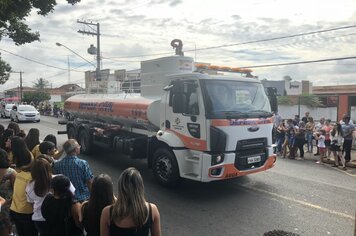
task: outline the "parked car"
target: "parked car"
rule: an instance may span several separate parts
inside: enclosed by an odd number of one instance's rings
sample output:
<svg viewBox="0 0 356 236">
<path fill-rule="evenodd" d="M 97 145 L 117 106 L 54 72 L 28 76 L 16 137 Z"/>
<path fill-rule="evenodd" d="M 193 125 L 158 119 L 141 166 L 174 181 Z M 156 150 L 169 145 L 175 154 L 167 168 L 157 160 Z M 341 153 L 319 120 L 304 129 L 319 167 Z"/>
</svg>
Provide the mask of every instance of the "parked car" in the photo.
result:
<svg viewBox="0 0 356 236">
<path fill-rule="evenodd" d="M 16 104 L 3 104 L 1 108 L 0 114 L 1 116 L 1 118 L 8 118 L 10 117 L 10 113 L 12 109 L 12 107 Z"/>
<path fill-rule="evenodd" d="M 11 121 L 21 122 L 22 121 L 31 121 L 40 122 L 40 114 L 34 106 L 30 105 L 17 105 L 13 106 L 10 113 L 10 117 Z"/>
</svg>

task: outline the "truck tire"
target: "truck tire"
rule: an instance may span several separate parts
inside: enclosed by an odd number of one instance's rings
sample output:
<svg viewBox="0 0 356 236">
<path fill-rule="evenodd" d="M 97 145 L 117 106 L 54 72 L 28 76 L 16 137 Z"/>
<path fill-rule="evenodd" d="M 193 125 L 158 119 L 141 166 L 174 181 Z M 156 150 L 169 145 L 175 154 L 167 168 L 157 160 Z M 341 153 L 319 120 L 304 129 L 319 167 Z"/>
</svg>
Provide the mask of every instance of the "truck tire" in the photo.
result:
<svg viewBox="0 0 356 236">
<path fill-rule="evenodd" d="M 71 126 L 70 126 L 67 131 L 68 140 L 69 139 L 77 139 L 77 136 L 75 127 Z"/>
<path fill-rule="evenodd" d="M 90 154 L 92 152 L 93 148 L 93 143 L 92 138 L 89 132 L 85 129 L 81 129 L 79 133 L 78 140 L 79 143 L 81 147 L 81 152 L 84 154 Z"/>
<path fill-rule="evenodd" d="M 153 161 L 152 165 L 153 173 L 156 179 L 162 186 L 169 187 L 173 187 L 177 185 L 180 181 L 181 179 L 179 175 L 179 169 L 178 164 L 174 155 L 171 151 L 166 148 L 161 148 L 154 152 L 153 157 Z"/>
</svg>

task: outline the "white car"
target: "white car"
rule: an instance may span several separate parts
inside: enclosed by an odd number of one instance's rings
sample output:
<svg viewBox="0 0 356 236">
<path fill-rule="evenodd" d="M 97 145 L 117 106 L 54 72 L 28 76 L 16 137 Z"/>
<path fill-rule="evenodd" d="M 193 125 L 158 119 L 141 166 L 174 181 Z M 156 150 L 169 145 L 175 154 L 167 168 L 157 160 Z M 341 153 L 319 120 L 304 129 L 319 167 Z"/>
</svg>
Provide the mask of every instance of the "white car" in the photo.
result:
<svg viewBox="0 0 356 236">
<path fill-rule="evenodd" d="M 13 106 L 11 111 L 10 113 L 10 117 L 11 121 L 21 122 L 22 121 L 31 121 L 40 122 L 40 114 L 34 106 L 30 105 L 17 105 Z"/>
<path fill-rule="evenodd" d="M 1 114 L 0 112 L 1 118 L 8 118 L 10 117 L 10 113 L 12 109 L 12 107 L 16 104 L 4 104 L 1 110 Z"/>
</svg>

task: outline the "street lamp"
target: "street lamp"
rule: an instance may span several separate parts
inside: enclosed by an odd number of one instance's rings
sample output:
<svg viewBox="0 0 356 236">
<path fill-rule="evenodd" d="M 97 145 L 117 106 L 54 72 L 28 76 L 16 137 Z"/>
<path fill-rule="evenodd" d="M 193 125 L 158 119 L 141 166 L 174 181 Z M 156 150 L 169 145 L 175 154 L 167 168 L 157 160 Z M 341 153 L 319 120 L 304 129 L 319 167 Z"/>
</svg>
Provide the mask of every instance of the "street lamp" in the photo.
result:
<svg viewBox="0 0 356 236">
<path fill-rule="evenodd" d="M 62 46 L 65 47 L 65 48 L 73 53 L 84 60 L 90 64 L 94 67 L 96 66 L 94 64 L 83 57 L 68 47 L 60 43 L 56 42 L 57 47 L 58 46 Z"/>
</svg>

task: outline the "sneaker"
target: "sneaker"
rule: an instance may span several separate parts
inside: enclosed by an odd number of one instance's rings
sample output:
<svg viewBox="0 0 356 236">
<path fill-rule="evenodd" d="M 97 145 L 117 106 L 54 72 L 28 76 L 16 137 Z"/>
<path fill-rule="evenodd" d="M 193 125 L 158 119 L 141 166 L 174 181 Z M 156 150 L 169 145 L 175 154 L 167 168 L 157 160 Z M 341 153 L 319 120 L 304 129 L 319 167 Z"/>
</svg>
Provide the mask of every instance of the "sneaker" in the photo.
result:
<svg viewBox="0 0 356 236">
<path fill-rule="evenodd" d="M 319 153 L 315 153 L 314 156 L 319 156 L 320 154 Z"/>
<path fill-rule="evenodd" d="M 297 157 L 296 160 L 304 160 L 304 158 L 302 157 Z"/>
<path fill-rule="evenodd" d="M 332 167 L 338 167 L 338 165 L 333 164 Z"/>
<path fill-rule="evenodd" d="M 314 162 L 317 164 L 321 164 L 321 162 L 319 161 Z"/>
<path fill-rule="evenodd" d="M 346 167 L 342 167 L 342 170 L 346 171 L 347 170 Z"/>
</svg>

